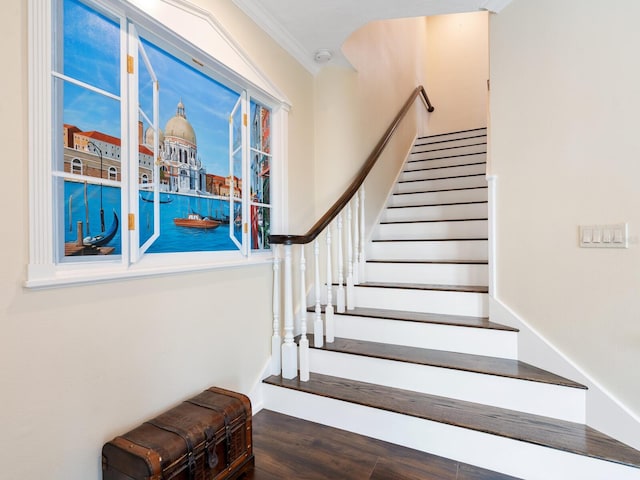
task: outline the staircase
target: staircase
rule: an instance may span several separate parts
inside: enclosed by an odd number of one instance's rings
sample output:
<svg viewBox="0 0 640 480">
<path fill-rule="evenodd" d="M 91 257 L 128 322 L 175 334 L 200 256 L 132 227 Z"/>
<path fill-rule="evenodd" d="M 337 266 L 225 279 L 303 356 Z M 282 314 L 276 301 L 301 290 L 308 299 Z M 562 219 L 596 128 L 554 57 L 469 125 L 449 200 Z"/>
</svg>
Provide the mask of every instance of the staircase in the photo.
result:
<svg viewBox="0 0 640 480">
<path fill-rule="evenodd" d="M 355 308 L 335 316 L 335 341 L 310 350 L 310 381 L 272 376 L 264 380 L 264 408 L 380 439 L 520 478 L 533 479 L 640 479 L 640 452 L 586 426 L 586 387 L 517 360 L 517 330 L 488 320 L 488 200 L 485 175 L 486 149 L 486 129 L 478 129 L 418 139 L 373 234 L 373 240 L 367 245 L 366 282 L 355 286 Z"/>
</svg>

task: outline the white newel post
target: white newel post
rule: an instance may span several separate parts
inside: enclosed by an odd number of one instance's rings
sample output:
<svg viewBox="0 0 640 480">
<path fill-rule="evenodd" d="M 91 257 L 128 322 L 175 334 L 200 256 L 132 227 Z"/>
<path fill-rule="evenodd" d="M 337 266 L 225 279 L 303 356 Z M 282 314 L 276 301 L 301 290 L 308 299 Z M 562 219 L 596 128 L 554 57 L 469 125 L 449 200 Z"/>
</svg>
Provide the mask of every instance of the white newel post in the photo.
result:
<svg viewBox="0 0 640 480">
<path fill-rule="evenodd" d="M 300 259 L 300 309 L 301 313 L 300 317 L 301 321 L 301 338 L 299 344 L 300 370 L 300 381 L 309 381 L 309 342 L 307 336 L 307 328 L 306 283 L 306 262 L 304 249 L 305 245 L 301 243 L 300 248 L 301 252 Z"/>
<path fill-rule="evenodd" d="M 352 212 L 351 201 L 347 206 L 347 224 L 346 228 L 347 232 L 347 268 L 346 291 L 346 306 L 348 310 L 354 309 L 355 301 L 355 293 L 353 273 L 353 258 L 352 231 Z"/>
<path fill-rule="evenodd" d="M 337 222 L 337 242 L 338 282 L 336 297 L 336 311 L 339 313 L 345 313 L 345 290 L 343 284 L 343 245 L 342 232 L 343 228 L 342 219 L 342 212 L 338 215 Z"/>
<path fill-rule="evenodd" d="M 280 330 L 280 308 L 281 304 L 280 291 L 280 266 L 281 260 L 278 255 L 279 249 L 279 245 L 274 245 L 273 250 L 274 255 L 273 262 L 273 324 L 272 347 L 271 373 L 274 375 L 281 375 L 281 356 L 282 340 Z"/>
<path fill-rule="evenodd" d="M 359 275 L 358 279 L 360 283 L 365 283 L 366 281 L 365 267 L 366 263 L 365 252 L 365 188 L 363 184 L 360 189 L 360 204 L 361 208 L 360 213 L 360 238 L 359 263 Z"/>
<path fill-rule="evenodd" d="M 332 267 L 331 244 L 331 225 L 329 225 L 326 230 L 327 256 L 327 304 L 325 308 L 325 334 L 327 343 L 332 343 L 334 340 L 334 311 L 332 293 Z"/>
<path fill-rule="evenodd" d="M 293 290 L 292 281 L 292 245 L 285 245 L 284 250 L 284 342 L 282 345 L 282 374 L 283 378 L 290 379 L 296 377 L 298 369 L 297 362 L 297 348 L 294 341 Z"/>
<path fill-rule="evenodd" d="M 321 348 L 324 343 L 324 337 L 321 307 L 321 296 L 320 273 L 320 263 L 319 259 L 320 249 L 317 238 L 314 242 L 314 254 L 315 262 L 314 266 L 315 270 L 315 309 L 314 332 L 314 346 L 317 348 Z"/>
<path fill-rule="evenodd" d="M 359 214 L 359 197 L 357 191 L 354 197 L 354 202 L 353 225 L 353 248 L 354 252 L 353 257 L 353 280 L 355 285 L 358 285 L 360 283 L 359 276 L 359 265 L 358 261 L 359 243 L 359 220 L 358 222 Z"/>
</svg>

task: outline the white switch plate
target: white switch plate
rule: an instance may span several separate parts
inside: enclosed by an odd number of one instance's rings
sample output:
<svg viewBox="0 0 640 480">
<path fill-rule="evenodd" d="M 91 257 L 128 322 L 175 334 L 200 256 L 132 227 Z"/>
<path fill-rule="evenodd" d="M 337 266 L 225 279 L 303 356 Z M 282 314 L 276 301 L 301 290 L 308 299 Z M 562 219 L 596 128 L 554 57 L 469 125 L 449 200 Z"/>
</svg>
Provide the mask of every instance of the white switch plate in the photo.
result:
<svg viewBox="0 0 640 480">
<path fill-rule="evenodd" d="M 628 227 L 626 223 L 611 225 L 583 225 L 579 226 L 579 235 L 580 247 L 587 248 L 628 248 Z"/>
</svg>

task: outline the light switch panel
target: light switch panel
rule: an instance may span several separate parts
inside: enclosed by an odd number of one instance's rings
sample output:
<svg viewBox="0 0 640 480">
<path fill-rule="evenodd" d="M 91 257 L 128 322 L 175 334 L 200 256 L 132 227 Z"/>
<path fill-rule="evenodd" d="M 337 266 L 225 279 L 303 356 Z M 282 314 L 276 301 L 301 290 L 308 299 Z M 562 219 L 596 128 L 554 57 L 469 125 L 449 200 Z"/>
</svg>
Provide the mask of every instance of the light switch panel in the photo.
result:
<svg viewBox="0 0 640 480">
<path fill-rule="evenodd" d="M 579 235 L 580 247 L 587 248 L 628 248 L 628 230 L 627 223 L 611 225 L 583 225 L 579 226 Z"/>
</svg>

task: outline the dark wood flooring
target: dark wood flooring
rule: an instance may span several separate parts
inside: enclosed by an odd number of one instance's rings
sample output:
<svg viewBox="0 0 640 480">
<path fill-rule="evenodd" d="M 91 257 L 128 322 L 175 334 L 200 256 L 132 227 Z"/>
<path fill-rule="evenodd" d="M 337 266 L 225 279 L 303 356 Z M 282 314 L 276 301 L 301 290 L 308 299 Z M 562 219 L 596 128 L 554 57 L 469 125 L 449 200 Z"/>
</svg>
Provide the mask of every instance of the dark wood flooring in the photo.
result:
<svg viewBox="0 0 640 480">
<path fill-rule="evenodd" d="M 253 432 L 255 463 L 254 469 L 241 478 L 245 480 L 288 480 L 292 479 L 319 480 L 515 480 L 509 476 L 377 440 L 269 411 L 263 410 L 253 418 Z"/>
</svg>

